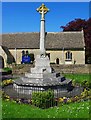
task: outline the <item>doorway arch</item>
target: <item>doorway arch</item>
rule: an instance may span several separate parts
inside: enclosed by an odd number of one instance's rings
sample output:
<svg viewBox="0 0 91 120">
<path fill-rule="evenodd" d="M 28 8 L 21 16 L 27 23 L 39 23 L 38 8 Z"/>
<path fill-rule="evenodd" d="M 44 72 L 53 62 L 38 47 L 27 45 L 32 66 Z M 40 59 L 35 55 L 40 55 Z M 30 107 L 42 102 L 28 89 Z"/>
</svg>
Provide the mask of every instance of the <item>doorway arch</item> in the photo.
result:
<svg viewBox="0 0 91 120">
<path fill-rule="evenodd" d="M 59 58 L 56 59 L 56 64 L 59 64 Z"/>
<path fill-rule="evenodd" d="M 0 54 L 0 68 L 4 68 L 4 60 L 2 56 Z"/>
</svg>

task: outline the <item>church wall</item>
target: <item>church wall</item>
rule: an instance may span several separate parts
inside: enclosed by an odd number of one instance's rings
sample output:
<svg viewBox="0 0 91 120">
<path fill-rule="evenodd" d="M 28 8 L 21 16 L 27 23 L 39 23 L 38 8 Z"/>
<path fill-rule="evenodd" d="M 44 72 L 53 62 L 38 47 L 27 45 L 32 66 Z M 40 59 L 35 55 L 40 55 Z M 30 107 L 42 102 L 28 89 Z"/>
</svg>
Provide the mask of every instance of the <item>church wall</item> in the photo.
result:
<svg viewBox="0 0 91 120">
<path fill-rule="evenodd" d="M 56 59 L 58 58 L 59 60 L 59 64 L 74 64 L 74 60 L 75 62 L 75 64 L 85 64 L 85 51 L 72 51 L 74 50 L 70 51 L 72 54 L 72 61 L 65 61 L 66 59 L 66 52 L 68 51 L 64 50 L 66 51 L 58 50 L 47 50 L 46 53 L 50 53 L 50 63 L 56 63 Z M 23 51 L 28 51 L 29 53 L 33 53 L 35 58 L 38 53 L 39 55 L 39 49 L 14 49 L 10 49 L 11 54 L 13 55 L 15 59 L 17 64 L 21 64 L 22 56 L 22 51 L 25 50 Z"/>
<path fill-rule="evenodd" d="M 76 62 L 76 64 L 85 64 L 85 51 L 73 51 L 73 58 Z"/>
<path fill-rule="evenodd" d="M 47 53 L 50 53 L 50 62 L 52 63 L 56 63 L 56 59 L 58 58 L 59 60 L 59 64 L 63 64 L 64 59 L 63 61 L 64 57 L 63 59 L 64 56 L 63 51 L 58 50 L 60 51 L 55 51 L 51 50 L 53 51 L 47 51 Z"/>
<path fill-rule="evenodd" d="M 10 49 L 11 54 L 13 55 L 17 64 L 21 64 L 22 56 L 22 51 L 24 50 L 25 52 L 28 51 L 29 53 L 33 53 L 35 57 L 38 53 L 39 55 L 39 49 L 15 49 Z"/>
<path fill-rule="evenodd" d="M 85 51 L 70 51 L 72 54 L 72 60 L 70 61 L 66 61 L 66 52 L 68 51 L 64 50 L 66 51 L 60 51 L 62 50 L 58 51 L 47 51 L 47 53 L 50 53 L 50 62 L 52 63 L 56 63 L 56 59 L 59 58 L 59 64 L 74 64 L 75 61 L 75 64 L 85 64 Z"/>
</svg>

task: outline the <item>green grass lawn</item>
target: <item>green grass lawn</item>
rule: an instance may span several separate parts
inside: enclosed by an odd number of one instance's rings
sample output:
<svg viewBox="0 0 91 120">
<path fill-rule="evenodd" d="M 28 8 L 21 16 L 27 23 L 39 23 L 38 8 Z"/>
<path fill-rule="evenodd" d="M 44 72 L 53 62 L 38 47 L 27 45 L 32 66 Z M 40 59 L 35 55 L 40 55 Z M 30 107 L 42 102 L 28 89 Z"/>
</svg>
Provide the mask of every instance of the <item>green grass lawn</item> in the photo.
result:
<svg viewBox="0 0 91 120">
<path fill-rule="evenodd" d="M 70 79 L 74 80 L 79 83 L 85 80 L 87 81 L 91 80 L 91 74 L 63 74 L 65 77 Z"/>
<path fill-rule="evenodd" d="M 2 101 L 2 114 L 3 118 L 89 118 L 89 110 L 90 104 L 89 106 L 89 101 L 87 101 L 76 103 L 72 103 L 68 104 L 60 105 L 60 107 L 56 107 L 47 109 L 40 109 L 36 107 L 29 105 L 24 104 L 20 104 L 14 103 L 10 101 Z"/>
</svg>

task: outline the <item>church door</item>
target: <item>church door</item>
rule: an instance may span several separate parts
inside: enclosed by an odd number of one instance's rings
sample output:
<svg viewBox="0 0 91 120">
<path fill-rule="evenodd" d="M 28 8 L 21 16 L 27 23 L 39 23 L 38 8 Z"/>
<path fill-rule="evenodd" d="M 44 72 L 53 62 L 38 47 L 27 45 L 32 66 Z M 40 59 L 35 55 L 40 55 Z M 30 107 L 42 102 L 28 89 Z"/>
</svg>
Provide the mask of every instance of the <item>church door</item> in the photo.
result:
<svg viewBox="0 0 91 120">
<path fill-rule="evenodd" d="M 2 56 L 0 56 L 0 68 L 4 68 L 4 60 Z"/>
</svg>

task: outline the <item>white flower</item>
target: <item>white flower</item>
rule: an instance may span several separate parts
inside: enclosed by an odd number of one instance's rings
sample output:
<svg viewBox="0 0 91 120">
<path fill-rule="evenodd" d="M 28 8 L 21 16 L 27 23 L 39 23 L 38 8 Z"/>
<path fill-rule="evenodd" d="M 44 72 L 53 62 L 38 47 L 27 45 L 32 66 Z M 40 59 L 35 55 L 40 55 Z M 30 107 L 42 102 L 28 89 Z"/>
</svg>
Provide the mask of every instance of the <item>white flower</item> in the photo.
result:
<svg viewBox="0 0 91 120">
<path fill-rule="evenodd" d="M 59 110 L 59 107 L 57 107 L 57 110 Z"/>
<path fill-rule="evenodd" d="M 89 107 L 86 108 L 89 109 Z"/>
</svg>

